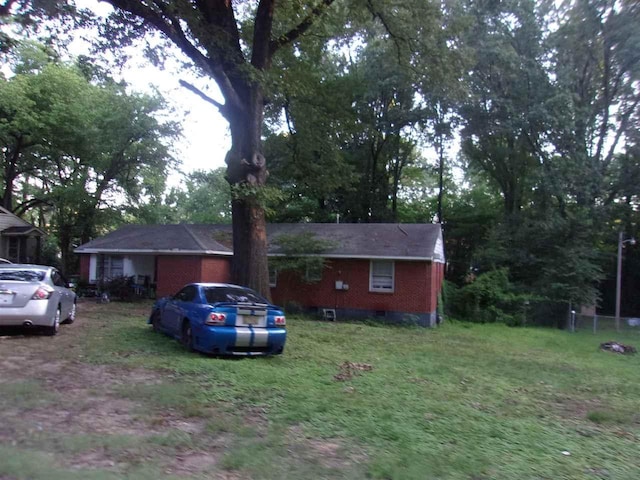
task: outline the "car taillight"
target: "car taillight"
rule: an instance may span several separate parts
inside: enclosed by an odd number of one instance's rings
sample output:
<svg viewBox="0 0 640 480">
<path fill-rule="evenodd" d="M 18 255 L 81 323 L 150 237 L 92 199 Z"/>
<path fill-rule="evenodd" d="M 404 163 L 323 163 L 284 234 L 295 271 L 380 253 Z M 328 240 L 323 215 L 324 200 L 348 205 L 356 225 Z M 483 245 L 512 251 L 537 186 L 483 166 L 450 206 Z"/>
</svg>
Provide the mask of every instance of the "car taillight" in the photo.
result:
<svg viewBox="0 0 640 480">
<path fill-rule="evenodd" d="M 284 316 L 276 316 L 274 319 L 276 327 L 277 326 L 285 326 L 286 324 L 286 317 Z"/>
<path fill-rule="evenodd" d="M 226 314 L 222 313 L 217 313 L 213 312 L 212 314 L 211 312 L 208 318 L 205 322 L 205 324 L 210 325 L 217 325 L 224 324 L 226 319 Z"/>
<path fill-rule="evenodd" d="M 49 290 L 43 287 L 39 287 L 36 291 L 32 297 L 32 299 L 37 300 L 49 299 L 52 293 L 52 290 Z"/>
</svg>

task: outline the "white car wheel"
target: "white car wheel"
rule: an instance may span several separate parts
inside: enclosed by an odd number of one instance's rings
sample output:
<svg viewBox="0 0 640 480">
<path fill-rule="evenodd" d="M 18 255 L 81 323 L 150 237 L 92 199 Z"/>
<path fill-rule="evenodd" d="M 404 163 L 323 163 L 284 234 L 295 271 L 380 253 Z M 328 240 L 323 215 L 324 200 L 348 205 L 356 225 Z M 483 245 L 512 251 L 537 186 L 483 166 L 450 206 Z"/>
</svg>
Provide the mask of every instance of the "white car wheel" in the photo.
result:
<svg viewBox="0 0 640 480">
<path fill-rule="evenodd" d="M 75 302 L 74 302 L 67 318 L 64 323 L 71 324 L 75 321 L 77 306 Z"/>
<path fill-rule="evenodd" d="M 61 314 L 60 307 L 58 307 L 55 313 L 53 318 L 52 325 L 50 326 L 45 327 L 44 331 L 46 335 L 48 335 L 52 336 L 57 334 L 60 328 L 60 320 Z"/>
</svg>

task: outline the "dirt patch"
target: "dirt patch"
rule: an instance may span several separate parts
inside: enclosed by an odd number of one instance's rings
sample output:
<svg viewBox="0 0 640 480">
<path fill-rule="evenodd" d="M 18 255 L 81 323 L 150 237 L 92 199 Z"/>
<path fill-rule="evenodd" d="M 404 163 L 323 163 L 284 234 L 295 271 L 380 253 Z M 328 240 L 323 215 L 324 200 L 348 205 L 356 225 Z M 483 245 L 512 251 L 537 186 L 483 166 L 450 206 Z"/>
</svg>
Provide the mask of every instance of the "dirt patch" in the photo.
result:
<svg viewBox="0 0 640 480">
<path fill-rule="evenodd" d="M 347 381 L 353 379 L 353 377 L 360 375 L 362 372 L 374 370 L 370 364 L 356 363 L 347 361 L 339 366 L 339 373 L 334 376 L 334 380 L 339 381 Z"/>
<path fill-rule="evenodd" d="M 329 438 L 320 440 L 309 438 L 305 436 L 302 428 L 298 426 L 289 427 L 289 433 L 286 438 L 289 438 L 290 448 L 297 448 L 297 454 L 307 458 L 310 461 L 315 461 L 319 463 L 324 467 L 336 471 L 341 471 L 348 470 L 356 464 L 361 463 L 366 463 L 368 456 L 362 451 L 355 448 L 348 448 L 342 439 L 333 439 Z"/>
<path fill-rule="evenodd" d="M 178 430 L 186 435 L 199 435 L 204 431 L 205 420 L 201 418 L 184 418 L 173 411 L 161 412 L 154 417 L 141 402 L 122 398 L 119 391 L 123 386 L 160 384 L 166 381 L 161 372 L 82 363 L 78 347 L 89 324 L 85 314 L 97 308 L 93 302 L 80 305 L 78 318 L 73 325 L 63 325 L 59 334 L 53 338 L 36 334 L 24 335 L 14 331 L 0 333 L 0 393 L 0 444 L 21 447 L 39 447 L 50 439 L 79 439 L 88 443 L 93 438 L 127 438 L 124 447 L 119 446 L 120 451 L 127 448 L 127 443 L 136 446 L 135 438 L 146 439 Z M 123 459 L 102 445 L 95 448 L 85 444 L 57 458 L 62 468 L 83 469 L 120 470 Z M 166 458 L 166 471 L 186 478 L 213 470 L 225 446 L 222 442 L 219 453 L 192 451 Z M 211 478 L 241 478 L 230 476 L 216 476 L 213 472 Z"/>
</svg>

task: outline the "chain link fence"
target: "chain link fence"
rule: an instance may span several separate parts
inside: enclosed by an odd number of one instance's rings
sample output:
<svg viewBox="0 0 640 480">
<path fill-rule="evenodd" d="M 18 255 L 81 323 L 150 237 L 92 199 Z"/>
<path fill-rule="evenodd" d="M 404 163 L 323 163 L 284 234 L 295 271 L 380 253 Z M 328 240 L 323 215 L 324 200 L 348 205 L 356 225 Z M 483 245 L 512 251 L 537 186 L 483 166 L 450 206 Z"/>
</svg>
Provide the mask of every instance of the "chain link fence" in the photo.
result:
<svg viewBox="0 0 640 480">
<path fill-rule="evenodd" d="M 635 334 L 640 335 L 640 317 L 621 317 L 617 323 L 615 316 L 599 315 L 592 315 L 570 312 L 569 316 L 568 327 L 569 331 L 590 331 L 594 333 L 607 332 L 627 334 Z"/>
</svg>

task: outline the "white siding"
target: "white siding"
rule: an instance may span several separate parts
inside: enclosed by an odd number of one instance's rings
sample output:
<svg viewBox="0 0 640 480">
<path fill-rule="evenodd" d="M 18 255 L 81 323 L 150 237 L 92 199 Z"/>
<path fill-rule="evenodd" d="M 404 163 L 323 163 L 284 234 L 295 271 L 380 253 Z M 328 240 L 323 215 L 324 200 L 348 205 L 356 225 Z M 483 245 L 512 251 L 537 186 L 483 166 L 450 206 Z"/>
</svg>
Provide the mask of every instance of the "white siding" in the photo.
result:
<svg viewBox="0 0 640 480">
<path fill-rule="evenodd" d="M 97 255 L 95 254 L 91 254 L 90 258 L 89 273 L 89 282 L 92 283 L 96 283 L 97 279 Z"/>
</svg>

